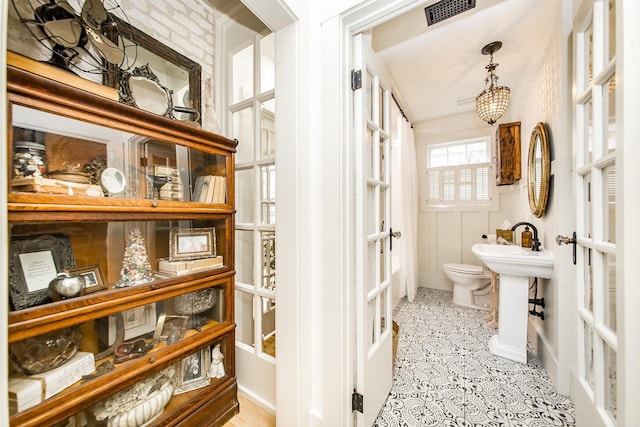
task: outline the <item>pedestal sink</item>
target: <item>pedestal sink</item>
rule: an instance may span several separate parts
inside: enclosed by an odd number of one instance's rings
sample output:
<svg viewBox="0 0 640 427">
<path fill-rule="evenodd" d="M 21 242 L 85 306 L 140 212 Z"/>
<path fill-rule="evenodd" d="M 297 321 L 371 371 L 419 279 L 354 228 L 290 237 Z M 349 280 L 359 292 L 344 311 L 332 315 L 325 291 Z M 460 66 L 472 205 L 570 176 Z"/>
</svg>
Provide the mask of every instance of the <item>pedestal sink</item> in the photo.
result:
<svg viewBox="0 0 640 427">
<path fill-rule="evenodd" d="M 526 351 L 527 337 L 529 286 L 529 277 L 536 277 L 549 279 L 553 272 L 553 253 L 544 249 L 536 252 L 529 249 L 511 245 L 501 245 L 476 243 L 472 247 L 472 251 L 483 264 L 494 272 L 500 274 L 499 299 L 499 321 L 498 334 L 493 336 L 489 341 L 489 348 L 492 354 L 523 363 L 527 363 L 527 355 Z"/>
</svg>

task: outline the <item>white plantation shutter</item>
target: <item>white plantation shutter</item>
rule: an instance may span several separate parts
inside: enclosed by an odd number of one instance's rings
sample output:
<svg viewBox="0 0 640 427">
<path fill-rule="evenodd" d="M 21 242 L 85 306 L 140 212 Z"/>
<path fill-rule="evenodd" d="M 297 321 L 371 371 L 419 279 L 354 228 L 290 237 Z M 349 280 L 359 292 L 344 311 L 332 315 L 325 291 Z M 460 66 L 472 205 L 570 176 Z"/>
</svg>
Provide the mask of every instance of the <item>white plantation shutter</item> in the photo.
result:
<svg viewBox="0 0 640 427">
<path fill-rule="evenodd" d="M 476 194 L 475 199 L 478 201 L 490 201 L 489 192 L 489 166 L 480 166 L 475 169 Z"/>
<path fill-rule="evenodd" d="M 441 195 L 440 186 L 441 180 L 439 171 L 431 171 L 427 173 L 428 177 L 428 193 L 427 200 L 440 200 L 440 193 Z"/>
<path fill-rule="evenodd" d="M 459 200 L 462 201 L 468 201 L 472 200 L 472 169 L 467 167 L 459 170 L 459 186 L 458 184 Z"/>
<path fill-rule="evenodd" d="M 442 173 L 443 188 L 442 189 L 443 201 L 456 201 L 456 175 L 455 171 L 451 170 L 443 170 Z"/>
<path fill-rule="evenodd" d="M 427 172 L 427 178 L 426 189 L 427 187 L 426 201 L 428 205 L 437 206 L 464 204 L 469 205 L 487 205 L 491 203 L 491 190 L 489 178 L 491 175 L 490 171 L 491 165 L 487 163 L 470 165 L 446 167 L 432 168 Z"/>
<path fill-rule="evenodd" d="M 488 137 L 472 139 L 447 143 L 430 145 L 427 149 L 427 165 L 424 195 L 426 202 L 422 207 L 428 209 L 434 208 L 439 209 L 453 210 L 461 208 L 470 209 L 480 207 L 484 209 L 497 210 L 497 203 L 491 196 L 493 184 L 490 180 L 492 173 L 490 142 Z"/>
</svg>

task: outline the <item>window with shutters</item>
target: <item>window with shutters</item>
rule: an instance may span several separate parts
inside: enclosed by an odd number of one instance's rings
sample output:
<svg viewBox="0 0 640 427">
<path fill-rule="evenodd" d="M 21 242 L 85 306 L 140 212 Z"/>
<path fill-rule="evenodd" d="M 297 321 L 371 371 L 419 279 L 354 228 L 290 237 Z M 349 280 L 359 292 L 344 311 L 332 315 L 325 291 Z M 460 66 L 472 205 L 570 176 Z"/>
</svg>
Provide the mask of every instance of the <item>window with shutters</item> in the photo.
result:
<svg viewBox="0 0 640 427">
<path fill-rule="evenodd" d="M 491 149 L 490 138 L 484 137 L 474 139 L 431 145 L 427 148 L 427 163 L 426 180 L 423 210 L 442 209 L 482 209 L 493 210 L 497 208 L 497 201 L 493 201 L 492 192 L 495 187 L 489 179 L 492 174 L 493 165 L 490 161 L 491 157 Z"/>
</svg>

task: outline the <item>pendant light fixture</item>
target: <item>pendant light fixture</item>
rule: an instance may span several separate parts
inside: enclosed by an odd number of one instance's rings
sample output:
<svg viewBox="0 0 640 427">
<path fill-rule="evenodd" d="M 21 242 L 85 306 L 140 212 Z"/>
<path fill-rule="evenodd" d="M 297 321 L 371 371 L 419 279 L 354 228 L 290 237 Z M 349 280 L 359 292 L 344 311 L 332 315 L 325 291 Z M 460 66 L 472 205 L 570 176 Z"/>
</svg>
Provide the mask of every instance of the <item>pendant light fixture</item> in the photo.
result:
<svg viewBox="0 0 640 427">
<path fill-rule="evenodd" d="M 476 96 L 476 111 L 478 116 L 489 124 L 492 125 L 504 114 L 508 107 L 510 102 L 510 88 L 497 85 L 498 76 L 495 74 L 495 70 L 499 64 L 493 63 L 493 54 L 502 47 L 502 42 L 496 41 L 485 45 L 480 52 L 485 55 L 490 55 L 490 62 L 485 68 L 488 70 L 489 74 L 485 80 L 485 88 L 481 93 Z"/>
</svg>

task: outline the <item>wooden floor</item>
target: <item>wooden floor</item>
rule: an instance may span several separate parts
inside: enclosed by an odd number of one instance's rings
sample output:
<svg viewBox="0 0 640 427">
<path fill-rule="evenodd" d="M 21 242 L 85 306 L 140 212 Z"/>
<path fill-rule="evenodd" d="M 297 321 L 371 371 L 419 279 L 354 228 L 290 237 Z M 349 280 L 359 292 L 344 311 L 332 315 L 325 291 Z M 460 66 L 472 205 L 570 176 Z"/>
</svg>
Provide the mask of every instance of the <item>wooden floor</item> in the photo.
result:
<svg viewBox="0 0 640 427">
<path fill-rule="evenodd" d="M 240 412 L 229 421 L 224 427 L 276 427 L 275 415 L 250 399 L 240 392 L 238 392 L 238 397 L 240 408 Z"/>
</svg>

